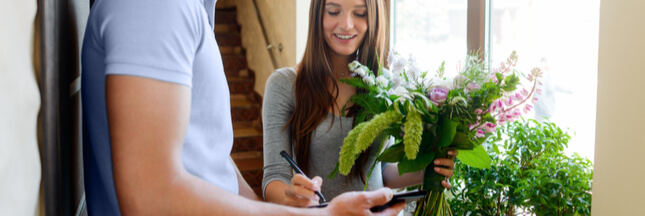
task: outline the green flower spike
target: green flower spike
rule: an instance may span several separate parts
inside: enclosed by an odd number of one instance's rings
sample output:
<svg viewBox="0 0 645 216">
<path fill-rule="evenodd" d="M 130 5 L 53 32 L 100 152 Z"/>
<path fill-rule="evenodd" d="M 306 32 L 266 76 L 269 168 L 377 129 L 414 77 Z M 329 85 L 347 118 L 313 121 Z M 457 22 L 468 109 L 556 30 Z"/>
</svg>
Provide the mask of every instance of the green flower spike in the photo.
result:
<svg viewBox="0 0 645 216">
<path fill-rule="evenodd" d="M 404 151 L 408 159 L 412 160 L 415 159 L 419 151 L 421 140 L 422 130 L 423 132 L 422 123 L 422 118 L 420 113 L 413 108 L 411 108 L 406 117 L 406 121 L 404 125 L 404 138 L 403 136 Z"/>
<path fill-rule="evenodd" d="M 356 154 L 359 154 L 367 149 L 373 142 L 380 133 L 385 129 L 392 124 L 401 120 L 403 116 L 396 111 L 392 110 L 386 112 L 378 114 L 371 120 L 367 122 L 365 126 L 359 135 L 356 142 L 355 151 Z"/>
<path fill-rule="evenodd" d="M 360 124 L 350 131 L 350 132 L 344 141 L 344 144 L 341 148 L 339 163 L 339 171 L 346 176 L 349 172 L 359 154 L 367 149 L 381 132 L 393 123 L 402 120 L 402 115 L 396 111 L 391 110 L 386 112 L 378 114 L 371 120 Z"/>
<path fill-rule="evenodd" d="M 355 127 L 349 132 L 347 137 L 344 140 L 342 148 L 341 146 L 339 165 L 339 170 L 343 175 L 347 175 L 351 169 L 353 165 L 359 154 L 355 153 L 355 146 L 357 138 L 366 124 L 368 122 L 364 122 L 359 124 Z"/>
</svg>

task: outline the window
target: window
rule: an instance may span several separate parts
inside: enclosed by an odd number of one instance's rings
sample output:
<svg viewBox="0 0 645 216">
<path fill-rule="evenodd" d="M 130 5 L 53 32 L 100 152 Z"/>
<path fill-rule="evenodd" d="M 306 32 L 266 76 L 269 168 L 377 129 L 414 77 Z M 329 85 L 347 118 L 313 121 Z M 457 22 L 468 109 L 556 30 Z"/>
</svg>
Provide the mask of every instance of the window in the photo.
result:
<svg viewBox="0 0 645 216">
<path fill-rule="evenodd" d="M 577 152 L 593 161 L 594 154 L 597 75 L 599 0 L 486 0 L 455 0 L 435 1 L 413 0 L 392 0 L 392 46 L 402 53 L 413 53 L 425 69 L 433 70 L 445 59 L 447 69 L 457 64 L 468 52 L 467 47 L 483 47 L 485 55 L 491 66 L 496 66 L 514 50 L 519 54 L 518 70 L 529 72 L 532 67 L 541 67 L 546 71 L 543 79 L 542 94 L 536 96 L 539 100 L 532 115 L 526 115 L 527 118 L 541 119 L 547 117 L 563 129 L 568 128 L 572 136 L 567 153 Z M 468 39 L 469 34 L 483 37 L 483 46 Z M 468 17 L 485 17 L 485 31 L 480 31 L 481 19 L 468 19 Z M 485 16 L 479 16 L 478 11 L 485 11 Z"/>
</svg>

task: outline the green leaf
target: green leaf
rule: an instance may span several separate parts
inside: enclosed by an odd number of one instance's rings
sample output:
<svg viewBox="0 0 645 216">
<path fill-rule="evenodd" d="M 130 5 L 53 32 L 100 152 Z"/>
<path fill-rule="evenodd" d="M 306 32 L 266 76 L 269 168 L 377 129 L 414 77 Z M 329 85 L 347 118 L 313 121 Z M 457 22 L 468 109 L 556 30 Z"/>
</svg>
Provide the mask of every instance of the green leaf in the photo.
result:
<svg viewBox="0 0 645 216">
<path fill-rule="evenodd" d="M 328 179 L 332 179 L 335 178 L 339 171 L 339 163 L 337 162 L 335 169 L 332 171 L 328 177 Z"/>
<path fill-rule="evenodd" d="M 482 145 L 476 147 L 472 150 L 460 150 L 458 155 L 457 156 L 457 157 L 462 163 L 467 165 L 473 167 L 484 169 L 486 169 L 490 168 L 491 164 L 491 159 L 490 157 L 483 147 Z"/>
<path fill-rule="evenodd" d="M 440 119 L 439 124 L 437 128 L 437 134 L 439 134 L 438 139 L 438 145 L 442 147 L 444 147 L 448 146 L 452 143 L 456 133 L 456 129 L 459 124 L 459 122 L 451 119 L 444 118 Z"/>
<path fill-rule="evenodd" d="M 472 149 L 474 145 L 473 144 L 471 139 L 465 133 L 461 132 L 456 132 L 453 140 L 451 145 L 449 146 L 459 149 L 463 149 L 468 150 Z"/>
<path fill-rule="evenodd" d="M 429 153 L 423 154 L 421 153 L 417 155 L 417 158 L 413 160 L 409 160 L 405 155 L 402 159 L 398 164 L 399 175 L 406 173 L 419 171 L 424 169 L 434 160 L 436 152 L 431 152 L 433 153 Z"/>
<path fill-rule="evenodd" d="M 383 151 L 379 156 L 377 160 L 385 162 L 393 163 L 398 162 L 402 159 L 405 154 L 404 151 L 404 146 L 401 142 L 397 144 L 393 145 Z"/>
<path fill-rule="evenodd" d="M 500 151 L 497 145 L 496 144 L 492 144 L 493 149 L 496 154 L 499 155 L 500 155 Z"/>
</svg>

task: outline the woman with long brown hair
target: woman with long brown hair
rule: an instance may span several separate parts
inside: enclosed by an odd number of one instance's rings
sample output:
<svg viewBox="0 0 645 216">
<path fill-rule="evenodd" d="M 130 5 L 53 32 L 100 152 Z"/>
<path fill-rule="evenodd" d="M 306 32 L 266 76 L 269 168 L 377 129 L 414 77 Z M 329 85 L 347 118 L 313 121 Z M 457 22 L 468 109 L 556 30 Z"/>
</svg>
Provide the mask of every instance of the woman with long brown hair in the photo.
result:
<svg viewBox="0 0 645 216">
<path fill-rule="evenodd" d="M 263 192 L 266 200 L 276 203 L 303 207 L 317 204 L 319 200 L 313 191 L 320 191 L 330 200 L 342 192 L 363 190 L 366 180 L 366 174 L 374 163 L 379 148 L 371 148 L 362 154 L 347 178 L 339 177 L 326 180 L 325 187 L 321 187 L 322 183 L 322 176 L 327 176 L 334 170 L 343 141 L 353 126 L 353 114 L 360 108 L 349 103 L 349 98 L 357 92 L 356 88 L 336 81 L 352 76 L 347 64 L 356 59 L 376 72 L 379 63 L 384 63 L 385 51 L 385 28 L 386 24 L 383 0 L 311 0 L 308 37 L 305 53 L 301 62 L 295 68 L 283 68 L 276 70 L 269 78 L 266 86 L 263 109 L 264 149 L 264 167 Z M 385 186 L 397 188 L 422 183 L 423 172 L 409 173 L 399 176 L 396 164 L 377 164 L 381 169 L 375 168 L 369 180 L 369 189 L 377 189 Z M 311 179 L 301 175 L 293 175 L 290 167 L 278 153 L 283 150 L 295 156 L 296 162 L 307 176 L 317 176 Z M 446 176 L 453 176 L 454 162 L 449 159 L 438 159 L 434 162 L 447 167 L 437 171 Z M 347 116 L 341 116 L 343 107 Z M 444 181 L 444 187 L 450 187 L 448 183 Z"/>
</svg>

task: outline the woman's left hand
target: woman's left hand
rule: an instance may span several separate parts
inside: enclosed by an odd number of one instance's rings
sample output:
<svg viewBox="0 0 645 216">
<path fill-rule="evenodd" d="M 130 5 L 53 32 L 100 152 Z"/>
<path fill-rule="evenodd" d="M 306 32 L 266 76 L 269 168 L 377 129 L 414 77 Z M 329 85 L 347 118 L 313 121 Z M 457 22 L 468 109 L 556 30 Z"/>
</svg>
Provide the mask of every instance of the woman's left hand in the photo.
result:
<svg viewBox="0 0 645 216">
<path fill-rule="evenodd" d="M 456 150 L 450 150 L 447 152 L 450 157 L 448 158 L 438 158 L 434 160 L 434 164 L 435 166 L 434 171 L 439 174 L 446 176 L 446 179 L 441 182 L 444 188 L 449 189 L 451 188 L 451 184 L 449 183 L 448 179 L 454 175 L 454 171 L 455 167 L 454 162 L 455 157 L 458 155 L 458 150 L 454 149 Z"/>
</svg>

